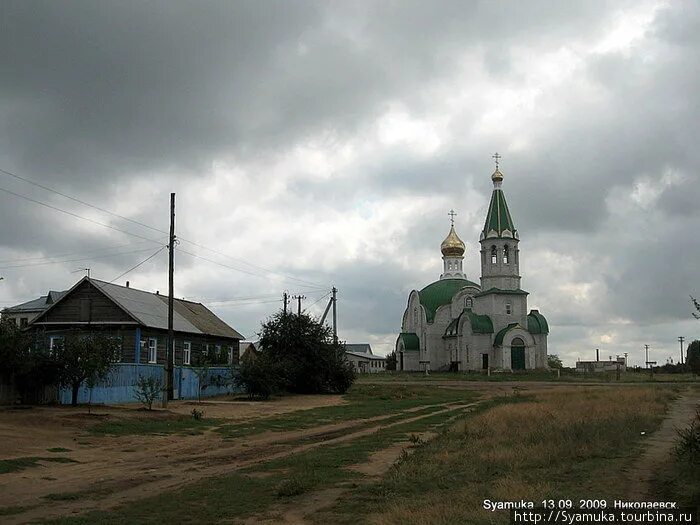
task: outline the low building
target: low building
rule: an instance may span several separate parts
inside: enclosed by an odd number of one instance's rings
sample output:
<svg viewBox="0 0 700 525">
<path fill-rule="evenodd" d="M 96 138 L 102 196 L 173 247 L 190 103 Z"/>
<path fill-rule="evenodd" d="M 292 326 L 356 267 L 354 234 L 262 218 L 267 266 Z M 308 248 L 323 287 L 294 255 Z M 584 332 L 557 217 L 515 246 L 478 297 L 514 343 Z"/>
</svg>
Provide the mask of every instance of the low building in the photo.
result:
<svg viewBox="0 0 700 525">
<path fill-rule="evenodd" d="M 369 344 L 345 344 L 347 358 L 353 365 L 356 373 L 376 373 L 385 371 L 386 367 L 386 357 L 374 355 Z"/>
<path fill-rule="evenodd" d="M 614 372 L 618 370 L 621 372 L 626 372 L 626 361 L 624 357 L 617 357 L 617 358 L 604 361 L 596 360 L 598 361 L 576 361 L 576 372 L 581 373 L 591 373 Z"/>
<path fill-rule="evenodd" d="M 162 295 L 85 277 L 55 300 L 29 323 L 27 328 L 34 335 L 35 345 L 50 349 L 68 333 L 77 330 L 102 332 L 118 338 L 121 342 L 121 363 L 165 364 L 168 329 L 168 297 Z M 239 343 L 244 337 L 200 303 L 175 298 L 173 319 L 174 337 L 173 364 L 197 366 L 206 356 L 209 363 L 238 363 Z"/>
<path fill-rule="evenodd" d="M 66 292 L 49 291 L 47 295 L 38 298 L 21 304 L 3 309 L 1 313 L 3 320 L 12 320 L 19 328 L 24 328 L 65 294 Z"/>
</svg>

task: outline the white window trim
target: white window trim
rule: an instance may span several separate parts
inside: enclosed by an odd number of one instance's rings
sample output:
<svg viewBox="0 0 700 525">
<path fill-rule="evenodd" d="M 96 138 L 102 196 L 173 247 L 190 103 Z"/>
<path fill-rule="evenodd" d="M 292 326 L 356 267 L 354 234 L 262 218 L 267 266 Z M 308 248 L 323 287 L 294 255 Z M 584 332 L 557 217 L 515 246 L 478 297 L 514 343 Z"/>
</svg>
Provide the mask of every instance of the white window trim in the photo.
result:
<svg viewBox="0 0 700 525">
<path fill-rule="evenodd" d="M 49 352 L 52 356 L 53 355 L 55 348 L 56 343 L 55 342 L 59 341 L 63 341 L 63 336 L 58 336 L 52 335 L 54 336 L 49 336 Z"/>
<path fill-rule="evenodd" d="M 187 341 L 183 342 L 183 364 L 186 365 L 190 365 L 191 363 L 191 343 L 190 341 Z"/>
<path fill-rule="evenodd" d="M 157 363 L 157 338 L 155 337 L 149 337 L 148 340 L 148 362 L 149 364 L 153 364 Z M 151 359 L 151 350 L 153 350 L 153 359 Z M 153 347 L 151 346 L 151 342 L 153 342 Z"/>
</svg>

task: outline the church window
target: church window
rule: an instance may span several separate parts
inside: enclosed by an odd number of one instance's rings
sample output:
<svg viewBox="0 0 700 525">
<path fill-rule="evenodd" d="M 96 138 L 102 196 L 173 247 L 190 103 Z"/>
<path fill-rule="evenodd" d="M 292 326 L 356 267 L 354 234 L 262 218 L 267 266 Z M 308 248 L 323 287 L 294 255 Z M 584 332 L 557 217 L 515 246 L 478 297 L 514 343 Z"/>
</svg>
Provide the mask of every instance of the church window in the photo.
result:
<svg viewBox="0 0 700 525">
<path fill-rule="evenodd" d="M 417 307 L 414 307 L 413 316 L 413 322 L 414 328 L 417 327 L 418 323 L 418 312 Z"/>
<path fill-rule="evenodd" d="M 497 262 L 497 249 L 495 245 L 491 247 L 491 262 L 492 264 L 496 264 Z"/>
<path fill-rule="evenodd" d="M 473 306 L 473 301 L 472 297 L 467 297 L 465 301 L 465 307 L 468 308 L 472 308 Z"/>
<path fill-rule="evenodd" d="M 504 247 L 503 258 L 503 262 L 504 264 L 508 264 L 509 262 L 509 249 L 508 245 L 505 245 Z"/>
<path fill-rule="evenodd" d="M 506 314 L 510 315 L 512 312 L 512 306 L 510 302 L 507 302 L 506 305 Z"/>
</svg>

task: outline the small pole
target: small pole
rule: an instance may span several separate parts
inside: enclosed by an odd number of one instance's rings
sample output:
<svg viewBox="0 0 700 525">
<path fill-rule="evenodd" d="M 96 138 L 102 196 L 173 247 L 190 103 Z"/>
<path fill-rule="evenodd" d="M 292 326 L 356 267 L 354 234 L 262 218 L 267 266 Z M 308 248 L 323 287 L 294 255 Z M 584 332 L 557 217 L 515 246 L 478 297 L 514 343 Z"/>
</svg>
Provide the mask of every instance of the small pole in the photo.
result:
<svg viewBox="0 0 700 525">
<path fill-rule="evenodd" d="M 302 299 L 306 299 L 304 295 L 294 295 L 292 298 L 297 300 L 298 304 L 298 311 L 297 313 L 300 318 L 301 315 L 301 305 Z"/>
<path fill-rule="evenodd" d="M 645 346 L 646 358 L 646 363 L 648 367 L 649 365 L 649 349 L 650 345 L 646 344 L 643 346 Z"/>
<path fill-rule="evenodd" d="M 285 316 L 287 313 L 288 301 L 289 299 L 287 291 L 283 292 L 283 302 L 284 306 L 283 309 Z"/>
<path fill-rule="evenodd" d="M 680 345 L 680 364 L 683 365 L 683 343 L 685 338 L 683 336 L 679 336 L 678 338 Z"/>
</svg>

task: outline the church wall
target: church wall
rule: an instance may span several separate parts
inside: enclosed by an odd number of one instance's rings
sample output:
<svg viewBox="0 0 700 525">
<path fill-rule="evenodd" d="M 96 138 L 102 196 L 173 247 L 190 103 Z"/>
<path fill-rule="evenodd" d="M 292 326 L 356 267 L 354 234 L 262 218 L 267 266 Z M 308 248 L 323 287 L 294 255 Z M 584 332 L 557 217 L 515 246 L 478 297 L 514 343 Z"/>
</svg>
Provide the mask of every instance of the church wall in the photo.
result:
<svg viewBox="0 0 700 525">
<path fill-rule="evenodd" d="M 403 351 L 403 360 L 404 358 L 403 367 L 404 371 L 421 371 L 419 360 L 419 351 Z"/>
<path fill-rule="evenodd" d="M 512 295 L 491 294 L 475 298 L 475 306 L 474 311 L 479 314 L 485 314 L 490 316 L 494 326 L 494 333 L 512 323 L 519 323 L 522 327 L 527 327 L 527 296 L 523 295 Z M 511 314 L 506 314 L 506 305 L 509 301 L 511 305 Z"/>
<path fill-rule="evenodd" d="M 548 368 L 547 361 L 547 356 L 548 352 L 547 345 L 547 334 L 533 334 L 537 347 L 535 357 L 535 368 Z"/>
<path fill-rule="evenodd" d="M 482 354 L 489 354 L 489 366 L 492 366 L 493 357 L 492 334 L 472 334 L 469 346 L 469 365 L 468 370 L 482 370 Z"/>
</svg>

